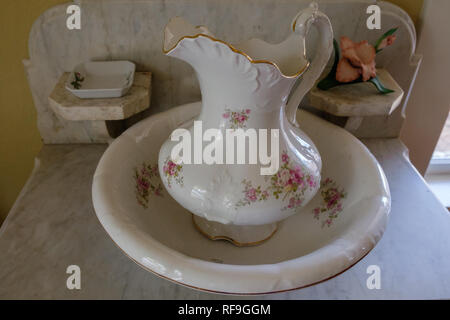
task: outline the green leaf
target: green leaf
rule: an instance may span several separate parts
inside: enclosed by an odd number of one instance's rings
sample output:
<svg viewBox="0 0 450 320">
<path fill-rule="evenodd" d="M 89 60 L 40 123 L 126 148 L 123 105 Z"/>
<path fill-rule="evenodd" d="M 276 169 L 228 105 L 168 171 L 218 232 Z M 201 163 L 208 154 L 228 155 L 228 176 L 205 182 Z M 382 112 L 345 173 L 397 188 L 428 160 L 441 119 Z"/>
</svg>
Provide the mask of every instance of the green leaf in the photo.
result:
<svg viewBox="0 0 450 320">
<path fill-rule="evenodd" d="M 383 40 L 397 31 L 398 27 L 395 27 L 390 29 L 379 38 L 376 43 L 374 47 L 376 51 L 377 54 L 379 52 L 383 49 L 378 49 L 379 46 Z"/>
<path fill-rule="evenodd" d="M 318 83 L 317 87 L 322 90 L 327 90 L 332 88 L 341 84 L 341 83 L 337 81 L 334 77 L 328 77 L 327 75 L 327 77 L 323 79 Z"/>
<path fill-rule="evenodd" d="M 71 83 L 74 88 L 76 89 L 80 89 L 81 85 L 76 81 L 72 81 Z"/>
<path fill-rule="evenodd" d="M 368 81 L 372 83 L 377 89 L 380 93 L 385 94 L 391 93 L 395 91 L 384 87 L 382 83 L 380 81 L 378 77 L 377 76 L 373 78 L 372 78 L 369 80 Z"/>
</svg>

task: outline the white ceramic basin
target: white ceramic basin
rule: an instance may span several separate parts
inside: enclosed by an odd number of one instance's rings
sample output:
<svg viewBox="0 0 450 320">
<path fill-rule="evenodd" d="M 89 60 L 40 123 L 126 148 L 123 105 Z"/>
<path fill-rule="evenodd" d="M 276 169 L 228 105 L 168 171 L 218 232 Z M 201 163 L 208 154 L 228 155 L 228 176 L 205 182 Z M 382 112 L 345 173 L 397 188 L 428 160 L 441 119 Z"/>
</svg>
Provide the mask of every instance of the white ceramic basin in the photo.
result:
<svg viewBox="0 0 450 320">
<path fill-rule="evenodd" d="M 193 103 L 174 108 L 141 121 L 126 131 L 110 145 L 99 162 L 93 181 L 93 203 L 99 220 L 114 242 L 133 260 L 144 268 L 174 282 L 198 289 L 222 293 L 241 294 L 263 294 L 301 288 L 326 280 L 344 271 L 359 261 L 373 248 L 384 232 L 390 208 L 390 197 L 388 185 L 382 169 L 365 146 L 345 130 L 303 111 L 297 112 L 298 120 L 302 128 L 313 140 L 321 153 L 323 163 L 322 181 L 326 183 L 312 201 L 300 212 L 281 222 L 278 230 L 272 238 L 259 246 L 239 248 L 225 241 L 213 241 L 206 238 L 194 228 L 191 214 L 172 199 L 164 189 L 155 169 L 161 145 L 174 129 L 184 122 L 198 115 L 201 103 Z"/>
</svg>

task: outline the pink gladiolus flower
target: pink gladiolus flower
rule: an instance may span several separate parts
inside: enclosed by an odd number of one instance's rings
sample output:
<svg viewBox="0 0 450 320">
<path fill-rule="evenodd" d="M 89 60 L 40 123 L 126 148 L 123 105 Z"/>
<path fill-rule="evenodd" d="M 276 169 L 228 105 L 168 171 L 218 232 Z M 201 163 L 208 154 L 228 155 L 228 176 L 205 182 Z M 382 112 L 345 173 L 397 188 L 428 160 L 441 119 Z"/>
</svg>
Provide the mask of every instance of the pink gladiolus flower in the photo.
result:
<svg viewBox="0 0 450 320">
<path fill-rule="evenodd" d="M 345 83 L 355 81 L 361 76 L 363 81 L 366 81 L 376 76 L 375 61 L 375 56 L 376 52 L 374 47 L 365 40 L 358 43 L 355 43 L 347 37 L 343 36 L 340 41 L 342 57 L 338 64 L 336 74 L 336 80 Z"/>
<path fill-rule="evenodd" d="M 396 39 L 396 37 L 395 35 L 391 35 L 389 36 L 382 40 L 383 41 L 379 44 L 378 49 L 379 50 L 383 49 L 388 46 L 392 45 Z"/>
</svg>

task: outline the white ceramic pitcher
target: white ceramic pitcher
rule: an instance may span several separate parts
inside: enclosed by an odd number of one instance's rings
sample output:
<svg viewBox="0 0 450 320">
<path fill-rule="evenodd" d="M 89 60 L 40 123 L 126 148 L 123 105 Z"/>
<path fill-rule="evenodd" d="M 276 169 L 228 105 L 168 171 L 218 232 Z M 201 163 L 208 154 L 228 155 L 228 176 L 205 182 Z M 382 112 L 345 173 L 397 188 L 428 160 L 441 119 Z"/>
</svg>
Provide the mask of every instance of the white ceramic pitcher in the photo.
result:
<svg viewBox="0 0 450 320">
<path fill-rule="evenodd" d="M 269 129 L 268 139 L 270 143 L 270 129 L 278 129 L 279 155 L 279 171 L 269 175 L 261 175 L 261 167 L 268 167 L 259 161 L 255 164 L 187 164 L 171 157 L 172 148 L 179 143 L 168 139 L 161 148 L 159 158 L 159 168 L 163 183 L 172 197 L 193 214 L 195 224 L 204 234 L 213 239 L 228 239 L 239 245 L 255 244 L 269 237 L 276 231 L 277 222 L 299 211 L 316 194 L 320 184 L 321 158 L 314 144 L 301 130 L 296 122 L 296 111 L 303 97 L 311 88 L 323 70 L 331 54 L 333 34 L 329 18 L 319 11 L 315 3 L 299 12 L 292 21 L 292 33 L 280 44 L 270 44 L 258 39 L 252 39 L 236 45 L 232 45 L 217 39 L 204 26 L 194 27 L 180 18 L 173 18 L 165 28 L 164 51 L 166 55 L 184 60 L 194 68 L 200 84 L 202 99 L 202 111 L 197 120 L 201 121 L 203 134 L 208 129 L 215 128 L 221 130 L 220 138 L 216 135 L 211 141 L 225 137 L 225 130 Z M 310 63 L 305 56 L 305 38 L 311 26 L 317 27 L 319 31 L 317 54 Z M 192 122 L 183 125 L 194 137 L 196 133 Z M 197 150 L 193 144 L 191 151 L 193 160 Z M 204 149 L 209 143 L 204 143 L 200 152 Z M 293 89 L 300 77 L 302 81 Z M 248 161 L 249 144 L 246 148 Z"/>
</svg>

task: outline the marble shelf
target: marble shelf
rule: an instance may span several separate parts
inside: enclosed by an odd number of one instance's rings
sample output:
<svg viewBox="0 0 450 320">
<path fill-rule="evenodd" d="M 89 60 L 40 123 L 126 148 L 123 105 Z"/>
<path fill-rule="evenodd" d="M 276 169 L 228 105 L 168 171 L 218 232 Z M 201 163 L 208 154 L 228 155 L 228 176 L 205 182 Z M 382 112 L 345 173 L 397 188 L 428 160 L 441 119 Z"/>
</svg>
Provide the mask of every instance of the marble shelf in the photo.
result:
<svg viewBox="0 0 450 320">
<path fill-rule="evenodd" d="M 226 297 L 198 291 L 180 286 L 158 277 L 136 265 L 117 247 L 102 228 L 93 209 L 91 195 L 92 177 L 98 162 L 107 146 L 103 144 L 70 144 L 66 145 L 45 145 L 37 158 L 35 169 L 0 230 L 0 299 L 219 299 L 227 298 L 246 299 L 246 297 Z M 398 139 L 367 139 L 363 141 L 379 161 L 387 176 L 392 196 L 392 208 L 387 228 L 379 243 L 368 255 L 349 270 L 328 281 L 300 290 L 273 295 L 250 297 L 260 299 L 450 299 L 450 216 L 448 212 L 432 193 L 427 185 L 408 160 L 405 147 Z M 81 270 L 81 290 L 69 290 L 66 286 L 68 265 L 77 264 Z M 366 269 L 373 264 L 380 267 L 381 289 L 368 289 L 366 283 L 369 276 Z"/>
<path fill-rule="evenodd" d="M 382 68 L 376 70 L 378 77 L 385 87 L 395 91 L 388 94 L 380 94 L 372 83 L 360 83 L 338 86 L 325 91 L 315 87 L 307 94 L 308 105 L 321 111 L 337 117 L 348 117 L 345 128 L 350 131 L 355 131 L 362 122 L 363 117 L 378 116 L 389 116 L 400 104 L 404 94 L 403 90 L 386 69 Z"/>
<path fill-rule="evenodd" d="M 122 120 L 130 117 L 150 107 L 151 77 L 151 72 L 136 72 L 133 84 L 128 93 L 119 98 L 95 99 L 81 99 L 75 96 L 65 89 L 65 85 L 69 72 L 62 75 L 49 97 L 49 104 L 53 111 L 64 119 L 73 121 L 92 120 L 92 121 L 101 120 L 107 121 L 112 120 Z"/>
<path fill-rule="evenodd" d="M 399 106 L 403 96 L 403 90 L 392 77 L 386 69 L 378 69 L 377 73 L 380 80 L 386 88 L 394 90 L 394 92 L 387 94 L 379 94 L 373 84 L 369 83 L 360 83 L 348 85 L 343 85 L 332 88 L 326 91 L 318 89 L 316 86 L 309 92 L 308 96 L 310 105 L 318 109 L 337 116 L 344 116 L 348 117 L 355 116 L 364 116 L 389 115 Z"/>
</svg>

